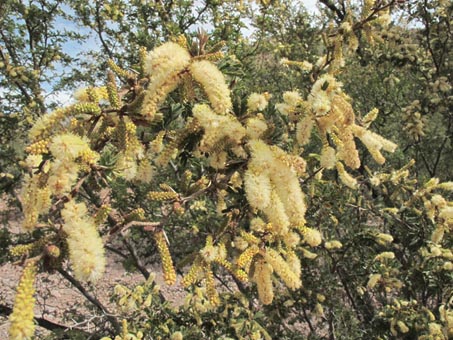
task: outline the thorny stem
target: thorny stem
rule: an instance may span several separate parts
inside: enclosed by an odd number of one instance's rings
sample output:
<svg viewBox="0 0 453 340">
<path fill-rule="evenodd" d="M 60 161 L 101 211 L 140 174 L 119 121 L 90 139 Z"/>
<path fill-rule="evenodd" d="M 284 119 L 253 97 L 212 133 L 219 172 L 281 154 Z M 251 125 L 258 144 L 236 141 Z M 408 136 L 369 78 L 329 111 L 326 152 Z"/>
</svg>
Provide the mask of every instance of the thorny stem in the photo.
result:
<svg viewBox="0 0 453 340">
<path fill-rule="evenodd" d="M 120 333 L 121 327 L 117 320 L 115 316 L 109 312 L 105 306 L 93 295 L 84 288 L 81 283 L 66 271 L 62 268 L 58 268 L 57 271 L 76 288 L 94 305 L 103 313 L 114 328 L 116 333 Z"/>
</svg>

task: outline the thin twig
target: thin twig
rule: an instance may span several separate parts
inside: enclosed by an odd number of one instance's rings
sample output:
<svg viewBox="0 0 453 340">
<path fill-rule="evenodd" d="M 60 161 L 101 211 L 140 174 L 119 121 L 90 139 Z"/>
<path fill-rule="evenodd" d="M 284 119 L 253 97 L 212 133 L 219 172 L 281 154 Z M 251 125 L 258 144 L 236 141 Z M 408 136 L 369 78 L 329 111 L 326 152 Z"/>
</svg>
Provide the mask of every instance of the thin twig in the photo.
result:
<svg viewBox="0 0 453 340">
<path fill-rule="evenodd" d="M 62 268 L 58 268 L 57 271 L 76 288 L 94 305 L 104 314 L 115 330 L 116 333 L 120 333 L 121 327 L 117 320 L 115 316 L 109 312 L 105 306 L 94 296 L 83 287 L 79 281 Z"/>
</svg>

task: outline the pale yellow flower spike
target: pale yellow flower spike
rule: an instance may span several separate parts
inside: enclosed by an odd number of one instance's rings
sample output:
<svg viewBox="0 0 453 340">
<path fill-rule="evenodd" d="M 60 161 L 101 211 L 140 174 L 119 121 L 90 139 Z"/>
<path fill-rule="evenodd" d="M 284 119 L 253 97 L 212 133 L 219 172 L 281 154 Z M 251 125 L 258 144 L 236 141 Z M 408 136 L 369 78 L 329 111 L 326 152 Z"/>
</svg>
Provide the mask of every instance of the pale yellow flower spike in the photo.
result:
<svg viewBox="0 0 453 340">
<path fill-rule="evenodd" d="M 305 230 L 304 235 L 303 233 L 304 240 L 309 246 L 314 247 L 315 247 L 321 244 L 322 240 L 322 236 L 320 232 L 318 230 L 306 227 Z"/>
<path fill-rule="evenodd" d="M 25 178 L 23 187 L 22 187 L 20 196 L 24 214 L 24 220 L 22 226 L 25 230 L 30 231 L 34 228 L 38 221 L 39 215 L 47 212 L 51 205 L 51 191 L 48 186 L 40 187 L 39 183 L 41 178 L 38 174 L 34 176 Z"/>
<path fill-rule="evenodd" d="M 188 51 L 177 44 L 173 42 L 167 42 L 150 52 L 144 66 L 146 72 L 150 77 L 150 82 L 146 91 L 141 113 L 149 119 L 153 120 L 159 106 L 165 99 L 167 95 L 177 87 L 181 79 L 180 73 L 187 67 L 190 61 L 190 55 Z"/>
<path fill-rule="evenodd" d="M 261 137 L 268 129 L 268 126 L 265 121 L 259 118 L 258 118 L 252 117 L 254 118 L 249 118 L 246 123 L 247 135 L 250 139 L 257 139 Z"/>
<path fill-rule="evenodd" d="M 53 137 L 49 145 L 49 149 L 54 157 L 63 160 L 67 160 L 71 161 L 87 152 L 92 151 L 90 148 L 87 140 L 82 138 L 81 137 L 70 133 L 66 133 Z"/>
<path fill-rule="evenodd" d="M 320 166 L 327 169 L 331 169 L 335 167 L 336 159 L 336 154 L 335 150 L 331 147 L 327 145 L 322 148 L 322 149 L 320 161 Z"/>
<path fill-rule="evenodd" d="M 176 281 L 176 273 L 166 239 L 164 235 L 163 231 L 159 231 L 154 234 L 154 238 L 156 242 L 161 259 L 162 263 L 163 273 L 165 282 L 169 285 L 173 285 Z"/>
<path fill-rule="evenodd" d="M 288 251 L 286 256 L 286 260 L 288 264 L 291 269 L 295 274 L 298 277 L 300 277 L 302 272 L 301 267 L 301 262 L 299 258 L 294 251 Z"/>
<path fill-rule="evenodd" d="M 271 304 L 273 300 L 274 295 L 272 281 L 272 275 L 273 271 L 272 266 L 262 259 L 258 259 L 255 263 L 255 268 L 253 280 L 257 283 L 258 294 L 261 302 L 266 305 Z"/>
<path fill-rule="evenodd" d="M 21 277 L 17 290 L 13 311 L 9 318 L 10 322 L 9 335 L 9 340 L 20 340 L 31 339 L 34 333 L 35 328 L 34 319 L 33 321 L 34 315 L 33 308 L 34 310 L 35 299 L 33 296 L 35 290 L 33 286 L 36 274 L 36 262 L 29 262 L 25 268 Z"/>
<path fill-rule="evenodd" d="M 271 195 L 272 187 L 269 176 L 263 168 L 262 172 L 254 171 L 249 168 L 244 174 L 244 185 L 247 199 L 250 205 L 254 208 L 262 210 L 266 209 L 269 205 L 271 201 Z"/>
<path fill-rule="evenodd" d="M 214 275 L 211 268 L 209 267 L 205 269 L 206 290 L 206 293 L 209 299 L 210 303 L 214 306 L 218 305 L 220 302 L 219 296 L 215 286 L 215 282 Z"/>
<path fill-rule="evenodd" d="M 370 153 L 377 163 L 382 164 L 385 162 L 385 158 L 383 156 L 380 152 L 381 148 L 382 149 L 389 152 L 394 152 L 397 146 L 393 143 L 385 139 L 381 136 L 369 131 L 364 128 L 357 125 L 352 125 L 351 128 L 355 136 L 358 137 L 367 148 Z"/>
<path fill-rule="evenodd" d="M 56 159 L 51 165 L 49 174 L 48 185 L 52 194 L 58 196 L 66 194 L 70 192 L 72 187 L 75 183 L 78 177 L 79 166 L 75 162 Z"/>
<path fill-rule="evenodd" d="M 271 96 L 267 93 L 252 93 L 248 98 L 247 102 L 247 106 L 248 110 L 255 112 L 256 111 L 262 111 L 267 107 L 269 98 Z"/>
<path fill-rule="evenodd" d="M 34 142 L 42 138 L 49 137 L 53 128 L 57 124 L 63 119 L 70 114 L 69 109 L 58 109 L 50 113 L 39 117 L 35 123 L 30 129 L 28 134 L 30 141 Z"/>
<path fill-rule="evenodd" d="M 215 151 L 216 146 L 220 143 L 224 143 L 228 142 L 233 145 L 238 145 L 246 134 L 246 130 L 236 118 L 232 115 L 222 115 L 216 114 L 207 104 L 198 104 L 193 107 L 193 115 L 197 120 L 202 128 L 204 129 L 204 134 L 199 149 L 203 152 L 210 152 Z"/>
<path fill-rule="evenodd" d="M 67 241 L 69 249 L 69 255 L 75 276 L 78 280 L 94 282 L 101 278 L 105 270 L 106 260 L 105 260 L 103 243 L 93 219 L 89 216 L 87 208 L 84 203 L 76 203 L 73 201 L 68 201 L 61 212 L 64 221 L 63 230 L 68 236 Z"/>
<path fill-rule="evenodd" d="M 193 77 L 203 88 L 214 110 L 218 114 L 223 115 L 232 110 L 232 104 L 230 95 L 230 91 L 226 83 L 224 75 L 221 72 L 212 62 L 204 60 L 194 62 L 190 65 L 189 69 Z"/>
<path fill-rule="evenodd" d="M 290 266 L 276 250 L 268 248 L 262 254 L 264 258 L 272 267 L 278 276 L 281 278 L 288 288 L 293 289 L 297 289 L 301 287 L 302 283 L 300 278 L 293 270 Z"/>
<path fill-rule="evenodd" d="M 309 142 L 314 124 L 314 119 L 310 116 L 308 115 L 304 117 L 297 123 L 296 128 L 296 139 L 300 146 L 304 146 L 305 145 Z"/>
<path fill-rule="evenodd" d="M 352 189 L 357 189 L 358 186 L 357 181 L 355 178 L 353 178 L 349 173 L 348 174 L 344 168 L 343 164 L 341 162 L 337 162 L 336 166 L 340 179 L 343 183 L 345 185 Z"/>
<path fill-rule="evenodd" d="M 270 203 L 263 211 L 272 226 L 273 231 L 277 234 L 283 235 L 287 233 L 289 229 L 290 223 L 288 216 L 285 211 L 284 205 L 276 192 L 272 190 L 271 195 L 271 199 Z"/>
</svg>

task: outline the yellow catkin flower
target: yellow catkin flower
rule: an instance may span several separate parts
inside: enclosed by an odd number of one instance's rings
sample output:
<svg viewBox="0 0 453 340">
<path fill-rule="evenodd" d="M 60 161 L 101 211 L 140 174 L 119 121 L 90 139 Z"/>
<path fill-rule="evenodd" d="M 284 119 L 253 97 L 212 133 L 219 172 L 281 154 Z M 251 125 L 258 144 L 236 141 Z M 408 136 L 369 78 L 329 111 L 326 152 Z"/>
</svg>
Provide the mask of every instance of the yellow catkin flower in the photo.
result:
<svg viewBox="0 0 453 340">
<path fill-rule="evenodd" d="M 163 140 L 164 137 L 166 132 L 163 130 L 158 133 L 154 139 L 150 144 L 150 148 L 153 153 L 158 154 L 162 151 L 164 147 Z"/>
<path fill-rule="evenodd" d="M 254 272 L 253 281 L 256 282 L 260 301 L 264 304 L 267 305 L 272 303 L 274 295 L 272 281 L 272 275 L 273 271 L 272 266 L 262 259 L 258 259 L 254 264 L 255 268 Z"/>
<path fill-rule="evenodd" d="M 362 122 L 363 126 L 366 128 L 377 118 L 379 111 L 377 108 L 373 108 L 370 112 L 363 117 Z"/>
<path fill-rule="evenodd" d="M 210 166 L 215 169 L 225 169 L 225 168 L 227 164 L 227 159 L 228 155 L 227 152 L 223 151 L 219 152 L 216 151 L 212 152 L 208 159 L 209 163 Z"/>
<path fill-rule="evenodd" d="M 229 186 L 230 184 L 233 189 L 237 189 L 241 187 L 242 187 L 243 181 L 241 175 L 238 171 L 235 171 L 231 176 L 229 182 Z"/>
<path fill-rule="evenodd" d="M 260 118 L 255 118 L 255 117 L 247 120 L 246 125 L 247 136 L 252 139 L 257 139 L 261 137 L 268 129 L 268 126 L 264 120 Z"/>
<path fill-rule="evenodd" d="M 271 202 L 263 211 L 268 219 L 280 234 L 284 234 L 287 232 L 289 225 L 297 225 L 305 223 L 304 213 L 306 209 L 304 195 L 300 186 L 298 173 L 303 167 L 301 162 L 288 154 L 281 149 L 275 146 L 270 146 L 259 140 L 252 140 L 247 143 L 252 155 L 252 158 L 248 165 L 249 170 L 258 173 L 264 169 L 269 175 L 272 186 L 271 197 Z"/>
<path fill-rule="evenodd" d="M 43 237 L 38 240 L 29 244 L 19 245 L 14 246 L 9 249 L 9 253 L 13 256 L 17 257 L 18 256 L 28 255 L 33 253 L 34 252 L 42 250 L 43 247 L 49 242 L 49 238 L 47 237 Z"/>
<path fill-rule="evenodd" d="M 47 212 L 51 205 L 51 188 L 48 186 L 40 187 L 40 175 L 36 175 L 32 177 L 26 177 L 22 188 L 20 194 L 21 201 L 24 214 L 24 220 L 21 227 L 30 232 L 37 224 L 39 215 Z"/>
<path fill-rule="evenodd" d="M 327 169 L 332 169 L 335 167 L 336 161 L 336 155 L 335 151 L 332 147 L 328 146 L 324 146 L 322 149 L 321 157 L 320 162 L 320 166 Z"/>
<path fill-rule="evenodd" d="M 171 159 L 176 157 L 178 150 L 182 144 L 189 136 L 198 131 L 200 127 L 197 120 L 191 119 L 189 118 L 186 123 L 186 126 L 183 128 L 175 131 L 171 131 L 169 134 L 171 137 L 169 141 L 165 146 L 165 147 L 158 157 L 154 159 L 154 163 L 158 166 L 162 167 L 168 164 Z"/>
<path fill-rule="evenodd" d="M 51 163 L 50 174 L 48 181 L 48 185 L 52 194 L 58 196 L 66 194 L 70 192 L 73 186 L 76 182 L 78 177 L 79 166 L 75 162 L 64 160 L 57 159 Z"/>
<path fill-rule="evenodd" d="M 253 93 L 249 95 L 247 102 L 247 106 L 248 110 L 253 111 L 262 111 L 267 107 L 269 98 L 271 96 L 267 93 Z"/>
<path fill-rule="evenodd" d="M 89 145 L 87 140 L 73 134 L 67 133 L 65 134 L 61 134 L 53 137 L 49 145 L 49 149 L 54 157 L 58 159 L 72 161 L 79 157 L 83 152 L 87 152 L 92 151 Z"/>
<path fill-rule="evenodd" d="M 365 129 L 365 128 L 355 125 L 351 126 L 352 131 L 356 137 L 358 137 L 367 148 L 370 153 L 377 163 L 382 164 L 385 162 L 385 159 L 380 152 L 381 148 L 382 149 L 389 152 L 394 152 L 397 146 L 393 143 L 374 133 Z"/>
<path fill-rule="evenodd" d="M 25 268 L 22 275 L 17 289 L 13 311 L 9 318 L 10 322 L 9 335 L 9 340 L 20 340 L 31 339 L 34 333 L 35 328 L 34 319 L 34 312 L 33 312 L 35 301 L 33 295 L 35 291 L 33 286 L 36 274 L 36 262 L 29 262 Z"/>
<path fill-rule="evenodd" d="M 248 269 L 252 261 L 254 256 L 259 253 L 259 247 L 255 245 L 252 245 L 242 252 L 240 256 L 238 257 L 237 264 L 239 267 L 246 268 L 246 272 L 248 272 Z"/>
<path fill-rule="evenodd" d="M 48 153 L 48 145 L 50 141 L 50 139 L 43 139 L 32 144 L 27 147 L 26 148 L 26 152 L 33 155 L 38 155 Z"/>
<path fill-rule="evenodd" d="M 302 103 L 302 98 L 298 91 L 285 91 L 283 95 L 283 99 L 285 103 L 292 106 L 293 107 L 295 107 L 301 103 Z"/>
<path fill-rule="evenodd" d="M 160 185 L 159 183 L 159 187 L 163 190 L 169 192 L 173 192 L 173 190 L 169 184 L 165 183 L 161 183 Z"/>
<path fill-rule="evenodd" d="M 447 206 L 440 209 L 438 217 L 446 223 L 446 224 L 451 225 L 453 224 L 453 206 Z"/>
<path fill-rule="evenodd" d="M 118 92 L 118 90 L 114 73 L 112 71 L 108 71 L 107 76 L 107 84 L 106 89 L 107 87 L 108 96 L 111 107 L 115 109 L 119 109 L 120 107 L 121 101 Z"/>
<path fill-rule="evenodd" d="M 9 251 L 10 255 L 15 257 L 22 256 L 26 254 L 28 254 L 35 249 L 35 242 L 32 243 L 23 245 L 18 245 L 10 248 Z"/>
<path fill-rule="evenodd" d="M 170 340 L 183 340 L 183 334 L 179 331 L 176 332 L 171 335 L 171 336 Z"/>
<path fill-rule="evenodd" d="M 343 246 L 341 242 L 336 240 L 332 240 L 325 243 L 325 248 L 329 250 L 339 249 Z"/>
<path fill-rule="evenodd" d="M 397 320 L 397 325 L 400 331 L 400 332 L 404 334 L 409 332 L 409 328 L 407 326 L 403 321 L 399 320 L 398 322 Z"/>
<path fill-rule="evenodd" d="M 383 245 L 394 242 L 393 241 L 393 236 L 389 234 L 382 233 L 378 233 L 375 237 L 377 242 Z"/>
<path fill-rule="evenodd" d="M 143 208 L 137 208 L 133 210 L 130 213 L 125 216 L 125 221 L 126 223 L 132 221 L 141 221 L 145 220 L 145 212 Z"/>
<path fill-rule="evenodd" d="M 158 107 L 165 99 L 167 95 L 177 87 L 181 79 L 180 73 L 187 67 L 190 61 L 190 54 L 186 49 L 173 42 L 167 42 L 150 52 L 144 64 L 145 71 L 150 77 L 150 81 L 145 94 L 141 113 L 150 120 L 154 120 Z"/>
<path fill-rule="evenodd" d="M 240 235 L 247 243 L 252 244 L 256 244 L 256 245 L 260 243 L 260 239 L 252 234 L 243 230 L 241 230 L 240 233 Z"/>
<path fill-rule="evenodd" d="M 297 123 L 296 128 L 296 138 L 299 145 L 302 146 L 306 145 L 309 142 L 312 130 L 314 125 L 314 121 L 312 117 L 308 115 L 304 117 Z"/>
<path fill-rule="evenodd" d="M 109 99 L 108 98 L 108 96 L 107 87 L 103 86 L 99 87 L 97 87 L 83 88 L 78 90 L 74 93 L 74 97 L 77 101 L 82 102 L 90 102 L 97 103 L 100 101 Z"/>
<path fill-rule="evenodd" d="M 444 226 L 440 225 L 436 227 L 431 236 L 431 241 L 436 244 L 440 244 L 442 241 L 444 236 L 444 232 L 445 232 Z"/>
<path fill-rule="evenodd" d="M 89 216 L 87 208 L 84 203 L 76 203 L 72 200 L 67 202 L 61 212 L 64 221 L 63 228 L 64 232 L 68 235 L 67 242 L 69 249 L 69 255 L 75 277 L 79 280 L 84 281 L 96 282 L 104 274 L 106 262 L 104 254 L 104 248 L 102 240 L 97 230 L 94 220 Z"/>
<path fill-rule="evenodd" d="M 174 192 L 164 191 L 159 192 L 157 191 L 152 191 L 147 194 L 148 199 L 156 201 L 160 201 L 173 200 L 178 198 L 178 194 Z"/>
<path fill-rule="evenodd" d="M 215 282 L 213 273 L 211 269 L 212 268 L 209 268 L 205 269 L 206 292 L 207 295 L 211 304 L 215 306 L 218 305 L 220 301 L 218 293 L 215 286 Z"/>
<path fill-rule="evenodd" d="M 207 244 L 204 248 L 200 250 L 200 255 L 201 255 L 205 262 L 209 263 L 215 260 L 218 256 L 218 247 L 216 247 L 211 244 Z"/>
<path fill-rule="evenodd" d="M 394 259 L 395 258 L 395 254 L 392 252 L 383 252 L 379 254 L 374 258 L 375 261 L 379 261 L 382 262 L 386 260 Z"/>
<path fill-rule="evenodd" d="M 148 157 L 146 157 L 139 161 L 136 174 L 134 178 L 134 181 L 145 183 L 150 183 L 154 177 L 156 168 L 151 164 L 150 158 L 149 160 Z"/>
<path fill-rule="evenodd" d="M 217 257 L 214 262 L 217 263 L 222 266 L 229 272 L 240 281 L 245 283 L 248 282 L 248 277 L 247 273 L 243 270 L 239 268 L 235 268 L 231 263 L 224 259 Z"/>
<path fill-rule="evenodd" d="M 325 74 L 318 78 L 318 79 L 313 85 L 311 92 L 309 96 L 308 101 L 312 108 L 316 116 L 320 117 L 324 116 L 331 110 L 332 106 L 332 101 L 335 96 L 335 94 L 339 92 L 341 88 L 341 84 L 336 81 L 334 77 L 329 74 Z M 329 125 L 333 122 L 329 119 Z"/>
<path fill-rule="evenodd" d="M 305 242 L 312 247 L 315 247 L 321 244 L 322 240 L 322 238 L 321 234 L 318 230 L 310 228 L 307 227 L 303 235 L 304 239 Z"/>
<path fill-rule="evenodd" d="M 360 164 L 360 160 L 357 148 L 355 143 L 353 134 L 350 127 L 346 127 L 338 130 L 338 138 L 341 143 L 334 142 L 337 146 L 337 159 L 343 161 L 348 166 L 353 169 L 359 168 Z"/>
<path fill-rule="evenodd" d="M 449 191 L 453 191 L 453 182 L 451 181 L 449 182 L 445 182 L 441 183 L 436 187 L 439 189 L 447 190 Z"/>
<path fill-rule="evenodd" d="M 35 142 L 41 139 L 48 138 L 55 130 L 56 126 L 62 122 L 64 118 L 71 115 L 71 112 L 70 108 L 58 109 L 48 114 L 39 117 L 31 129 L 30 129 L 28 134 L 30 141 Z"/>
<path fill-rule="evenodd" d="M 295 252 L 293 251 L 287 251 L 287 253 L 285 257 L 288 264 L 291 269 L 295 274 L 296 276 L 300 277 L 302 272 L 301 269 L 301 262 L 299 258 Z"/>
<path fill-rule="evenodd" d="M 286 116 L 293 122 L 297 121 L 301 113 L 305 113 L 308 106 L 306 104 L 302 99 L 301 95 L 296 91 L 288 91 L 283 94 L 283 98 L 284 102 L 282 103 L 278 103 L 274 106 L 280 113 Z"/>
<path fill-rule="evenodd" d="M 212 62 L 205 60 L 193 62 L 190 66 L 189 69 L 193 77 L 203 88 L 215 112 L 220 115 L 226 115 L 232 108 L 232 104 L 230 95 L 230 91 L 226 83 L 224 75 L 220 71 Z"/>
<path fill-rule="evenodd" d="M 290 289 L 295 289 L 300 288 L 302 284 L 301 280 L 279 253 L 273 249 L 267 248 L 263 255 L 265 260 L 270 264 L 276 273 Z"/>
<path fill-rule="evenodd" d="M 100 107 L 97 103 L 78 103 L 73 105 L 66 108 L 66 110 L 68 110 L 74 115 L 78 115 L 87 114 L 96 116 L 100 115 L 102 111 Z"/>
<path fill-rule="evenodd" d="M 283 58 L 280 60 L 280 64 L 282 65 L 289 66 L 295 66 L 300 68 L 301 70 L 305 71 L 309 72 L 308 71 L 312 70 L 313 66 L 314 65 L 307 61 L 296 61 L 288 60 L 287 58 Z"/>
<path fill-rule="evenodd" d="M 163 274 L 165 282 L 169 285 L 173 285 L 176 281 L 176 273 L 166 239 L 163 231 L 158 231 L 153 235 L 156 242 L 161 259 L 162 262 Z"/>
<path fill-rule="evenodd" d="M 182 282 L 185 287 L 188 287 L 196 283 L 199 274 L 202 270 L 201 262 L 199 258 L 197 258 L 189 270 L 187 274 L 183 277 Z"/>
<path fill-rule="evenodd" d="M 146 66 L 148 53 L 145 47 L 140 47 L 139 49 L 138 56 L 139 58 L 140 72 L 143 77 L 146 72 Z"/>
<path fill-rule="evenodd" d="M 263 168 L 261 172 L 255 171 L 250 168 L 244 173 L 244 186 L 246 194 L 247 199 L 251 207 L 262 210 L 266 209 L 269 205 L 271 201 L 271 197 L 272 187 L 269 176 Z"/>
<path fill-rule="evenodd" d="M 368 289 L 373 289 L 380 280 L 382 276 L 383 275 L 379 274 L 375 273 L 377 274 L 371 274 L 368 281 L 367 286 Z"/>
<path fill-rule="evenodd" d="M 107 62 L 108 67 L 117 75 L 125 79 L 129 78 L 133 78 L 135 77 L 134 73 L 131 72 L 123 69 L 116 64 L 112 59 L 109 59 Z"/>
<path fill-rule="evenodd" d="M 99 154 L 96 152 L 90 149 L 88 149 L 81 151 L 79 154 L 79 158 L 82 163 L 88 165 L 92 165 L 96 163 L 99 158 Z"/>
<path fill-rule="evenodd" d="M 193 115 L 199 123 L 199 124 L 204 130 L 204 134 L 200 144 L 199 150 L 203 152 L 208 152 L 215 151 L 216 147 L 220 145 L 223 152 L 223 146 L 227 143 L 233 146 L 239 145 L 242 139 L 246 134 L 246 130 L 234 115 L 220 115 L 212 111 L 212 110 L 207 104 L 196 104 L 193 109 Z"/>
<path fill-rule="evenodd" d="M 283 240 L 288 249 L 292 249 L 297 246 L 300 242 L 300 236 L 295 232 L 290 231 L 283 235 Z"/>
<path fill-rule="evenodd" d="M 271 195 L 271 199 L 270 203 L 263 211 L 265 214 L 272 227 L 272 231 L 277 234 L 283 235 L 287 233 L 290 225 L 290 222 L 287 214 L 286 214 L 284 205 L 275 191 L 272 191 Z"/>
<path fill-rule="evenodd" d="M 356 179 L 354 178 L 348 173 L 346 171 L 344 168 L 343 164 L 341 162 L 337 162 L 336 166 L 340 179 L 341 180 L 343 184 L 352 189 L 357 189 L 358 185 Z"/>
</svg>

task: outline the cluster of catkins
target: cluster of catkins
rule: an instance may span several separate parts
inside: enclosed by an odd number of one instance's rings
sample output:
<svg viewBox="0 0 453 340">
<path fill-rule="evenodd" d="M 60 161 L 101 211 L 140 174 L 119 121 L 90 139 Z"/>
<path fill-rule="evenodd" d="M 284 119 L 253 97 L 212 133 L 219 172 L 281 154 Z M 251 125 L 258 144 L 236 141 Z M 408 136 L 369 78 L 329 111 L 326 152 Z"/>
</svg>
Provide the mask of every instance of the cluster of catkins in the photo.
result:
<svg viewBox="0 0 453 340">
<path fill-rule="evenodd" d="M 386 161 L 381 151 L 394 152 L 396 144 L 367 129 L 372 122 L 377 116 L 378 112 L 375 108 L 363 118 L 360 125 L 358 124 L 349 98 L 342 90 L 342 84 L 329 74 L 321 75 L 314 84 L 307 100 L 303 100 L 297 91 L 287 92 L 283 95 L 284 102 L 276 105 L 277 109 L 283 114 L 288 115 L 289 119 L 296 123 L 296 138 L 301 147 L 309 142 L 313 126 L 317 127 L 323 143 L 320 160 L 321 167 L 328 169 L 336 168 L 340 178 L 344 184 L 353 189 L 357 188 L 357 180 L 346 171 L 344 164 L 353 170 L 359 168 L 361 163 L 356 145 L 355 138 L 359 139 L 368 150 L 377 163 L 382 164 Z"/>
</svg>

